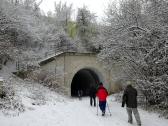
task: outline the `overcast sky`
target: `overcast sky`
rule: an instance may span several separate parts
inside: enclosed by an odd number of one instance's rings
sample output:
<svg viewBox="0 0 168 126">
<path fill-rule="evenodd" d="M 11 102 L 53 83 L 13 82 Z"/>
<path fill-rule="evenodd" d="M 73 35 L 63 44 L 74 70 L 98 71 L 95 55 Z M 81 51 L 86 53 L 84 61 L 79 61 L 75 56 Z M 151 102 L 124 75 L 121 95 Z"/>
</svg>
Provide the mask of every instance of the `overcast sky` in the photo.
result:
<svg viewBox="0 0 168 126">
<path fill-rule="evenodd" d="M 111 0 L 43 0 L 43 2 L 40 6 L 41 9 L 44 10 L 45 13 L 49 12 L 47 11 L 52 11 L 53 13 L 54 9 L 54 2 L 60 3 L 59 2 L 59 1 L 63 2 L 67 2 L 67 4 L 71 4 L 72 2 L 73 6 L 73 9 L 75 9 L 75 13 L 74 14 L 76 13 L 77 9 L 77 8 L 82 7 L 84 6 L 82 5 L 86 5 L 91 12 L 97 14 L 95 15 L 99 17 L 99 19 L 103 17 L 105 8 L 107 7 L 107 3 L 110 1 L 113 1 Z M 73 15 L 74 17 L 73 18 L 76 16 L 74 15 Z"/>
</svg>

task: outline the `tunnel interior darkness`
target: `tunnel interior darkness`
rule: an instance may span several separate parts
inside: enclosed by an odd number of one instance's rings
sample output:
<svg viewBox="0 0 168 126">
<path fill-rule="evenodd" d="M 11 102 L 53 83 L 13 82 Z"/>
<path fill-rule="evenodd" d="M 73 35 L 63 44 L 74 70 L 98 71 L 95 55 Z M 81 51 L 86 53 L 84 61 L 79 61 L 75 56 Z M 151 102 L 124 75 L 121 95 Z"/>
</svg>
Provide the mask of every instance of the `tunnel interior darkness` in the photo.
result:
<svg viewBox="0 0 168 126">
<path fill-rule="evenodd" d="M 74 97 L 78 96 L 78 90 L 82 90 L 83 94 L 83 96 L 88 96 L 89 94 L 90 87 L 92 87 L 92 86 L 96 88 L 97 88 L 98 84 L 100 81 L 98 75 L 93 71 L 89 69 L 83 69 L 79 71 L 74 75 L 74 76 L 72 80 L 71 87 L 71 96 L 75 96 Z"/>
</svg>

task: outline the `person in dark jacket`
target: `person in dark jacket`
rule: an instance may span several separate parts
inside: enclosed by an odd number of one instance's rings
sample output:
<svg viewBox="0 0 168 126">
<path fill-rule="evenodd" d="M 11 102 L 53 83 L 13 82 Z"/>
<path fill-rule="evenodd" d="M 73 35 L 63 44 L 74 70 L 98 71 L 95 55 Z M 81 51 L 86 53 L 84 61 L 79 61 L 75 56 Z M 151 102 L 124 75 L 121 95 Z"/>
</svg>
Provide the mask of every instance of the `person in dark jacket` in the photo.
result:
<svg viewBox="0 0 168 126">
<path fill-rule="evenodd" d="M 96 105 L 96 88 L 92 86 L 90 89 L 89 93 L 90 99 L 90 105 L 92 106 L 93 103 L 95 107 Z"/>
<path fill-rule="evenodd" d="M 132 116 L 132 112 L 133 112 L 138 125 L 139 126 L 141 126 L 141 122 L 139 114 L 137 107 L 137 91 L 136 89 L 132 87 L 133 86 L 129 84 L 129 86 L 128 84 L 123 94 L 122 103 L 122 107 L 124 107 L 126 103 L 126 107 L 128 116 L 128 123 L 132 124 L 133 122 Z"/>
<path fill-rule="evenodd" d="M 106 99 L 108 95 L 108 93 L 105 87 L 103 87 L 103 83 L 99 83 L 99 85 L 96 95 L 98 97 L 99 101 L 99 106 L 102 112 L 102 116 L 106 115 L 105 114 L 106 104 Z"/>
</svg>

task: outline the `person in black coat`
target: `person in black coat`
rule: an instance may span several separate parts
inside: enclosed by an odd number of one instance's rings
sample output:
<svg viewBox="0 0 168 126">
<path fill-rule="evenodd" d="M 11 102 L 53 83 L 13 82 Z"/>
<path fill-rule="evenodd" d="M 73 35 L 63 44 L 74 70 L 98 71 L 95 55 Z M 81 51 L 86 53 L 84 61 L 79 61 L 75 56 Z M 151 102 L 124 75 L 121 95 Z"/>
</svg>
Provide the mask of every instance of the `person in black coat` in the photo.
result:
<svg viewBox="0 0 168 126">
<path fill-rule="evenodd" d="M 96 88 L 92 86 L 90 89 L 89 93 L 90 99 L 90 105 L 92 106 L 93 103 L 95 107 L 96 105 Z"/>
<path fill-rule="evenodd" d="M 135 118 L 137 122 L 138 126 L 141 126 L 141 122 L 139 114 L 137 107 L 137 91 L 136 89 L 132 87 L 133 86 L 129 84 L 124 91 L 122 101 L 122 107 L 124 107 L 126 103 L 126 107 L 128 116 L 128 122 L 132 124 L 132 122 L 133 124 L 132 113 L 134 113 Z"/>
</svg>

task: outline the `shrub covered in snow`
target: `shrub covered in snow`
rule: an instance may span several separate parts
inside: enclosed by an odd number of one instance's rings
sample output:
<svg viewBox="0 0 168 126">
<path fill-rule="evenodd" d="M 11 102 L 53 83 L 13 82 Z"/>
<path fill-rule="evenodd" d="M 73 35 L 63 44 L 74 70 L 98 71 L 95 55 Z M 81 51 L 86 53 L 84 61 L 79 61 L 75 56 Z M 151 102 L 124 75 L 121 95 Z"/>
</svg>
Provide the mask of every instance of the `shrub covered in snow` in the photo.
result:
<svg viewBox="0 0 168 126">
<path fill-rule="evenodd" d="M 163 79 L 159 79 L 153 80 L 151 78 L 151 82 L 149 81 L 145 81 L 139 80 L 138 83 L 139 86 L 146 98 L 150 107 L 147 108 L 157 109 L 162 115 L 164 115 L 167 119 L 168 117 L 168 85 L 166 80 L 162 78 Z"/>
<path fill-rule="evenodd" d="M 6 83 L 5 81 L 5 84 L 3 86 L 4 97 L 0 98 L 0 111 L 2 111 L 4 115 L 9 116 L 15 116 L 20 115 L 18 114 L 25 111 L 25 109 L 24 105 L 23 105 L 20 97 L 15 94 L 14 90 L 7 81 Z"/>
<path fill-rule="evenodd" d="M 29 78 L 39 83 L 40 83 L 45 86 L 49 88 L 54 91 L 58 92 L 59 93 L 67 94 L 67 89 L 65 87 L 61 86 L 61 83 L 63 82 L 61 82 L 64 75 L 64 74 L 60 72 L 60 73 L 57 74 L 48 72 L 40 69 L 38 70 L 36 70 L 32 72 L 28 75 L 28 79 Z"/>
</svg>

